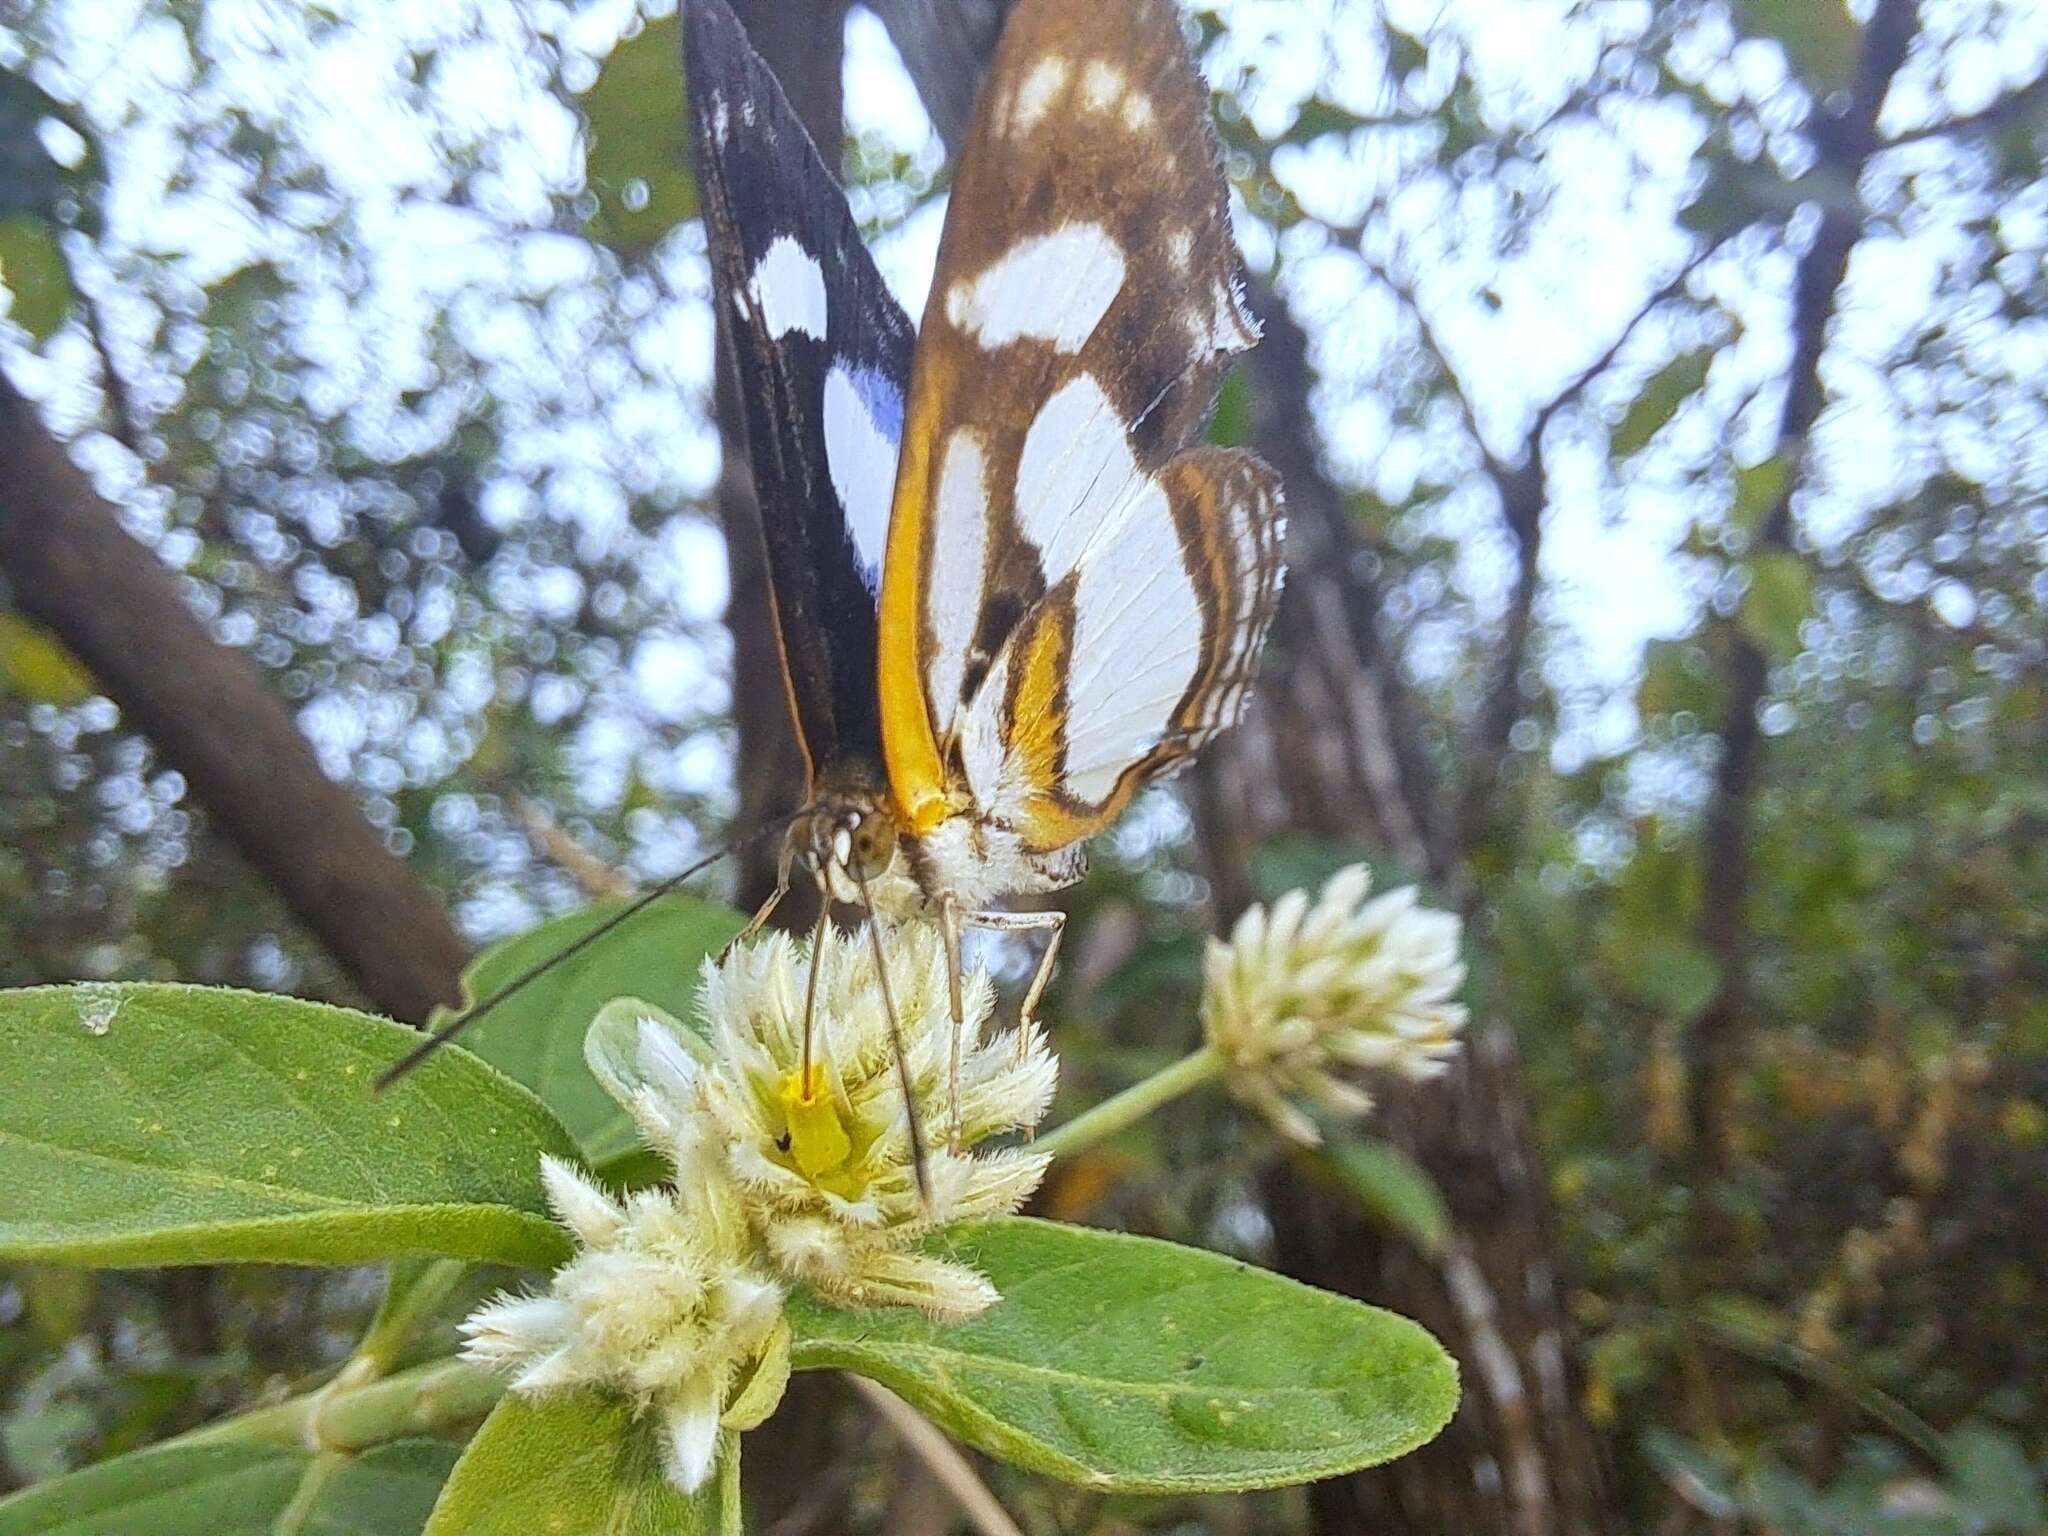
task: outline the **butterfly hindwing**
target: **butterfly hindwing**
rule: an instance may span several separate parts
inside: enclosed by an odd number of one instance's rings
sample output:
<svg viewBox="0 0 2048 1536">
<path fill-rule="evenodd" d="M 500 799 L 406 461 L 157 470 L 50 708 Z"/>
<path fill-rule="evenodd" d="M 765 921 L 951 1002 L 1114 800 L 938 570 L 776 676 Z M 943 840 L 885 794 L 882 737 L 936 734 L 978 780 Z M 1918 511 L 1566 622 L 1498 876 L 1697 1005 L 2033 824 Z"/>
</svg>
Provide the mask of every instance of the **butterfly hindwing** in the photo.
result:
<svg viewBox="0 0 2048 1536">
<path fill-rule="evenodd" d="M 883 583 L 880 686 L 890 780 L 904 818 L 919 835 L 960 814 L 1016 831 L 1027 850 L 1059 850 L 1107 823 L 1142 782 L 1174 766 L 1237 716 L 1279 584 L 1281 521 L 1276 477 L 1248 453 L 1194 447 L 1229 359 L 1257 336 L 1243 305 L 1206 92 L 1188 56 L 1172 0 L 1021 0 L 1008 21 L 957 174 L 912 382 Z"/>
<path fill-rule="evenodd" d="M 879 762 L 876 605 L 914 336 L 909 320 L 886 287 L 860 239 L 844 195 L 772 74 L 723 0 L 686 0 L 682 7 L 685 68 L 716 304 L 735 368 L 767 554 L 776 625 L 794 711 L 813 775 L 849 758 Z"/>
</svg>

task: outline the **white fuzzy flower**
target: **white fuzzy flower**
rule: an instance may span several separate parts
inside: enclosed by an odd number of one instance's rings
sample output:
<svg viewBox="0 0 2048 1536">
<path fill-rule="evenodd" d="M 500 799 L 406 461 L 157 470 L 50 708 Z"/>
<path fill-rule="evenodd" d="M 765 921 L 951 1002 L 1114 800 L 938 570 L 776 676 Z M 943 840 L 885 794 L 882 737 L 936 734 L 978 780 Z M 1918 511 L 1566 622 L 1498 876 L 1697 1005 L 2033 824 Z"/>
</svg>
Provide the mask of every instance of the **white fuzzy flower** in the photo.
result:
<svg viewBox="0 0 2048 1536">
<path fill-rule="evenodd" d="M 780 934 L 735 947 L 720 963 L 707 963 L 700 1001 L 709 1047 L 641 1004 L 629 1030 L 621 1017 L 595 1027 L 586 1056 L 659 1146 L 694 1137 L 721 1161 L 768 1259 L 782 1274 L 843 1305 L 909 1304 L 941 1318 L 972 1316 L 999 1298 L 987 1279 L 967 1267 L 917 1251 L 923 1238 L 944 1223 L 1012 1214 L 1037 1186 L 1049 1159 L 1024 1147 L 973 1150 L 989 1137 L 1034 1128 L 1050 1103 L 1057 1067 L 1036 1028 L 983 1038 L 993 1007 L 993 988 L 980 971 L 966 979 L 957 1134 L 949 1089 L 952 1026 L 944 945 L 931 924 L 884 927 L 888 980 L 925 1147 L 930 1203 L 919 1196 L 906 1108 L 868 933 L 828 928 L 820 951 L 811 1081 L 803 1081 L 802 1026 L 810 962 L 807 946 Z"/>
<path fill-rule="evenodd" d="M 686 1492 L 702 1487 L 714 1467 L 721 1430 L 752 1428 L 779 1400 L 789 1369 L 790 1332 L 783 1317 L 781 1285 L 757 1269 L 743 1214 L 723 1174 L 705 1162 L 680 1168 L 677 1186 L 640 1190 L 619 1202 L 560 1159 L 543 1157 L 543 1175 L 552 1207 L 579 1247 L 539 1296 L 502 1295 L 478 1308 L 463 1324 L 466 1357 L 517 1371 L 511 1389 L 529 1395 L 585 1387 L 618 1393 L 661 1420 L 667 1475 Z"/>
<path fill-rule="evenodd" d="M 1366 1092 L 1337 1075 L 1343 1069 L 1381 1069 L 1415 1080 L 1439 1075 L 1456 1048 L 1468 1011 L 1453 999 L 1466 974 L 1458 955 L 1460 920 L 1453 914 L 1421 907 L 1411 886 L 1368 901 L 1369 870 L 1358 864 L 1333 875 L 1313 904 L 1305 891 L 1291 891 L 1271 907 L 1248 908 L 1227 941 L 1211 940 L 1206 954 L 1203 1014 L 1208 1038 L 1225 1059 L 1232 1092 L 1264 1114 L 1284 1136 L 1314 1146 L 1321 1136 L 1299 1101 L 1307 1100 L 1336 1115 L 1362 1115 L 1372 1104 Z"/>
</svg>

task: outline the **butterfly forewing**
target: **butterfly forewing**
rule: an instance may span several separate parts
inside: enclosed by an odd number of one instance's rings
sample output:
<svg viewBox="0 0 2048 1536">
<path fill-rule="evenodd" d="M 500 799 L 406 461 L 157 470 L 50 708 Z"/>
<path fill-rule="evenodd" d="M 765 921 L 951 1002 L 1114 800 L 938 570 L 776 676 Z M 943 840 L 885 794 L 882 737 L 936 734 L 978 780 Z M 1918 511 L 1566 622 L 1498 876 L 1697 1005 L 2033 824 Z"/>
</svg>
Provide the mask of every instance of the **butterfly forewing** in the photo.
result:
<svg viewBox="0 0 2048 1536">
<path fill-rule="evenodd" d="M 916 361 L 893 509 L 882 599 L 880 688 L 890 780 L 903 816 L 917 834 L 962 814 L 1014 829 L 1030 850 L 1060 849 L 1104 825 L 1144 780 L 1175 765 L 1236 717 L 1279 583 L 1279 491 L 1272 473 L 1248 454 L 1194 447 L 1229 359 L 1257 335 L 1243 306 L 1208 102 L 1169 0 L 1022 0 L 1007 23 L 958 171 Z"/>
<path fill-rule="evenodd" d="M 813 775 L 848 759 L 880 762 L 876 688 L 876 606 L 913 340 L 912 326 L 874 268 L 837 183 L 770 72 L 723 0 L 687 0 L 682 8 L 686 78 L 719 323 L 734 362 L 766 547 L 777 629 L 794 709 Z"/>
</svg>

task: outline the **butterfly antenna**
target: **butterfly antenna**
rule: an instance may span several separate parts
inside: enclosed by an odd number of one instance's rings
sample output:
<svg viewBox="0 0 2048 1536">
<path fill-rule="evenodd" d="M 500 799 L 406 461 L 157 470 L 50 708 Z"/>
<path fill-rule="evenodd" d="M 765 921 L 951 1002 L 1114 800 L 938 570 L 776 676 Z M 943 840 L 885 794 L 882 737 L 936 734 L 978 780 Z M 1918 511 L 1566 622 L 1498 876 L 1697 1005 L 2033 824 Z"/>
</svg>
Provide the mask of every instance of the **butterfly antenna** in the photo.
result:
<svg viewBox="0 0 2048 1536">
<path fill-rule="evenodd" d="M 921 1205 L 928 1215 L 935 1213 L 926 1143 L 906 1049 L 888 978 L 886 960 L 879 932 L 879 922 L 864 873 L 856 866 L 854 872 L 868 916 L 867 927 L 905 1111 L 913 1169 Z"/>
<path fill-rule="evenodd" d="M 722 858 L 745 849 L 788 821 L 786 817 L 765 822 L 744 836 L 727 843 L 679 873 L 664 880 L 593 929 L 550 956 L 526 968 L 438 1030 L 432 1032 L 373 1082 L 372 1094 L 382 1092 L 407 1075 L 438 1050 L 456 1039 L 490 1012 L 559 965 L 573 958 Z"/>
</svg>

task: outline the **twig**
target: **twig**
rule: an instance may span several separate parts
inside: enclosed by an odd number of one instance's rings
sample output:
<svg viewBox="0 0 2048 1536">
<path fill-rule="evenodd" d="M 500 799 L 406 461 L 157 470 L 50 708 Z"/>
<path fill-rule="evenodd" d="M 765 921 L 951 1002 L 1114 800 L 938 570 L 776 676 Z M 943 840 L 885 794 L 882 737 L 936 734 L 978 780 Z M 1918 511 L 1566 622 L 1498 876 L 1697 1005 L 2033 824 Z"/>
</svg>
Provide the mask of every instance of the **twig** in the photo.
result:
<svg viewBox="0 0 2048 1536">
<path fill-rule="evenodd" d="M 133 454 L 142 458 L 141 436 L 125 379 L 115 362 L 104 326 L 99 303 L 87 294 L 77 280 L 76 267 L 67 262 L 72 287 L 86 320 L 87 330 L 99 361 L 111 432 Z"/>
<path fill-rule="evenodd" d="M 1467 757 L 1471 765 L 1459 803 L 1459 829 L 1464 847 L 1473 848 L 1493 816 L 1499 783 L 1506 766 L 1511 733 L 1519 712 L 1520 679 L 1533 633 L 1547 487 L 1543 438 L 1553 418 L 1607 371 L 1648 317 L 1682 292 L 1692 277 L 1721 245 L 1723 236 L 1704 243 L 1670 278 L 1647 297 L 1604 350 L 1561 387 L 1537 410 L 1513 464 L 1486 456 L 1486 467 L 1500 498 L 1502 518 L 1516 546 L 1516 576 L 1505 619 L 1499 658 Z"/>
<path fill-rule="evenodd" d="M 1496 463 L 1479 425 L 1476 407 L 1432 322 L 1420 303 L 1412 286 L 1397 278 L 1386 264 L 1359 248 L 1358 254 L 1370 273 L 1391 292 L 1397 303 L 1414 324 L 1420 344 L 1446 385 L 1468 434 L 1473 440 L 1491 471 Z"/>
<path fill-rule="evenodd" d="M 541 804 L 515 791 L 509 795 L 512 808 L 534 850 L 560 866 L 586 895 L 597 900 L 625 898 L 634 894 L 634 883 L 628 876 L 603 864 L 568 835 Z"/>
<path fill-rule="evenodd" d="M 894 1392 L 864 1377 L 850 1374 L 847 1379 L 926 1467 L 981 1536 L 1024 1536 L 1022 1531 L 988 1489 L 964 1454 L 940 1431 Z"/>
<path fill-rule="evenodd" d="M 1728 238 L 1727 234 L 1716 234 L 1691 255 L 1670 278 L 1649 296 L 1616 334 L 1609 346 L 1561 388 L 1538 411 L 1530 434 L 1532 438 L 1540 434 L 1560 409 L 1574 402 L 1590 384 L 1605 373 L 1643 324 L 1653 313 L 1682 292 L 1695 274 L 1718 251 Z"/>
</svg>

